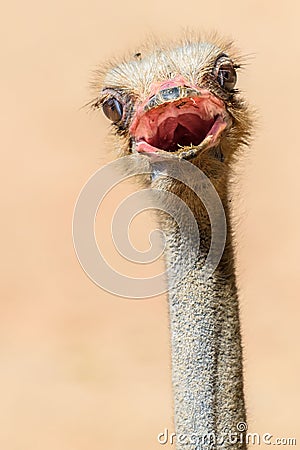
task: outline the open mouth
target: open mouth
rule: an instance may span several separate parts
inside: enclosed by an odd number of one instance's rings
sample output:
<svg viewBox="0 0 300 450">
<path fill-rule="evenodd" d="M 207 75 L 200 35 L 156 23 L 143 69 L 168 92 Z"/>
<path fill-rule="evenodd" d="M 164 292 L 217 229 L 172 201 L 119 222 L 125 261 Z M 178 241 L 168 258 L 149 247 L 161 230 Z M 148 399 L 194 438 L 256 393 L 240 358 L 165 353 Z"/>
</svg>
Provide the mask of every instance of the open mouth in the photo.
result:
<svg viewBox="0 0 300 450">
<path fill-rule="evenodd" d="M 155 103 L 153 99 L 138 108 L 130 128 L 133 143 L 132 150 L 136 152 L 150 154 L 167 154 L 188 159 L 196 156 L 203 151 L 217 145 L 221 134 L 226 128 L 229 122 L 229 118 L 223 102 L 214 96 L 208 91 L 202 92 L 189 89 L 187 95 L 176 100 L 168 99 L 166 102 L 158 99 Z M 159 92 L 159 98 L 165 98 L 161 95 L 168 90 Z"/>
</svg>

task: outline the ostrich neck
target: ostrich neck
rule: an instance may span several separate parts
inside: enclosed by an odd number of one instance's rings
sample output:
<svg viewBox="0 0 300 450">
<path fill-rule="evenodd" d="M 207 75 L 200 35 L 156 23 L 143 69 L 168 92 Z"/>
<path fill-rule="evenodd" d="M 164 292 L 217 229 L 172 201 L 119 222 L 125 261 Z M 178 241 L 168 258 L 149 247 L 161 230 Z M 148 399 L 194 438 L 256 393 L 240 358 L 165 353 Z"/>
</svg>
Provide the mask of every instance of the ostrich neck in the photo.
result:
<svg viewBox="0 0 300 450">
<path fill-rule="evenodd" d="M 239 440 L 243 440 L 236 424 L 246 421 L 244 403 L 242 369 L 242 356 L 238 300 L 233 261 L 233 251 L 230 234 L 229 216 L 227 212 L 227 241 L 221 261 L 213 274 L 205 283 L 201 282 L 200 273 L 208 253 L 210 240 L 210 227 L 201 207 L 195 207 L 195 213 L 200 235 L 200 251 L 191 270 L 184 276 L 176 287 L 169 289 L 169 305 L 172 360 L 172 374 L 174 394 L 176 444 L 176 450 L 188 450 L 228 448 L 233 449 L 244 449 L 246 445 Z M 178 278 L 178 267 L 180 263 L 177 255 L 181 244 L 179 229 L 162 222 L 166 237 L 166 262 L 169 273 L 169 280 Z M 222 200 L 226 212 L 227 208 L 227 195 Z M 184 252 L 193 252 L 192 248 L 185 248 Z M 235 442 L 238 433 L 239 442 Z"/>
</svg>

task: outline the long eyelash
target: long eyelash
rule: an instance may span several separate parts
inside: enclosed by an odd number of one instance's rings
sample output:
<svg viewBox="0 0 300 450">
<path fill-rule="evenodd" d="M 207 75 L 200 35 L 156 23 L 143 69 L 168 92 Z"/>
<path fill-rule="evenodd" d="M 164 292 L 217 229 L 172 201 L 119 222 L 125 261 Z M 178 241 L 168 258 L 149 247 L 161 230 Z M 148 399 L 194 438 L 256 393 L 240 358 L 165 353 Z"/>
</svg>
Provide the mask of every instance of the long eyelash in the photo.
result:
<svg viewBox="0 0 300 450">
<path fill-rule="evenodd" d="M 98 106 L 99 100 L 97 97 L 93 99 L 81 106 L 79 109 L 80 110 L 87 108 L 90 110 L 96 108 L 97 108 L 101 105 L 99 104 Z"/>
<path fill-rule="evenodd" d="M 95 98 L 89 102 L 85 105 L 83 106 L 88 106 L 91 110 L 99 109 L 104 102 L 113 95 L 118 93 L 120 97 L 124 97 L 125 93 L 123 89 L 122 91 L 115 89 L 111 88 L 107 88 L 103 91 L 101 91 L 100 96 Z M 125 105 L 125 100 L 124 103 Z"/>
<path fill-rule="evenodd" d="M 90 108 L 91 109 L 96 110 L 94 109 L 99 109 L 100 107 L 103 103 L 105 99 L 98 99 L 100 98 L 96 99 L 96 101 L 92 102 L 91 101 Z"/>
</svg>

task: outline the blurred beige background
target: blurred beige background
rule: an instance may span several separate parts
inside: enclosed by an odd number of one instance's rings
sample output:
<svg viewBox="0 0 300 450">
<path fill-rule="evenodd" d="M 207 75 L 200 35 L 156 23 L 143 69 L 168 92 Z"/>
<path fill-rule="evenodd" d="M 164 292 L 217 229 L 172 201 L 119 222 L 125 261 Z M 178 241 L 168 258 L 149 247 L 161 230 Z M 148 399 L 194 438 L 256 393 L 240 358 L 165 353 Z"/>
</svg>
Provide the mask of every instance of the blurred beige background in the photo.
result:
<svg viewBox="0 0 300 450">
<path fill-rule="evenodd" d="M 175 37 L 184 26 L 197 30 L 216 30 L 235 39 L 244 53 L 253 55 L 245 72 L 240 75 L 239 85 L 260 112 L 260 126 L 248 156 L 242 160 L 235 204 L 238 219 L 237 243 L 248 413 L 251 431 L 271 433 L 276 437 L 299 437 L 299 309 L 300 197 L 299 106 L 299 7 L 297 1 L 189 2 L 153 1 L 147 4 L 136 1 L 113 2 L 87 1 L 13 2 L 2 6 L 1 43 L 1 183 L 1 263 L 2 267 L 0 353 L 0 450 L 111 450 L 160 449 L 155 436 L 167 426 L 172 430 L 172 417 L 167 309 L 165 296 L 149 300 L 135 301 L 117 298 L 101 290 L 89 280 L 77 262 L 72 244 L 71 223 L 74 204 L 81 187 L 95 170 L 114 158 L 104 145 L 108 122 L 100 115 L 89 114 L 79 108 L 89 100 L 88 81 L 97 64 L 128 51 L 138 51 L 140 43 L 151 33 L 162 38 Z M 148 241 L 140 235 L 141 246 Z"/>
</svg>

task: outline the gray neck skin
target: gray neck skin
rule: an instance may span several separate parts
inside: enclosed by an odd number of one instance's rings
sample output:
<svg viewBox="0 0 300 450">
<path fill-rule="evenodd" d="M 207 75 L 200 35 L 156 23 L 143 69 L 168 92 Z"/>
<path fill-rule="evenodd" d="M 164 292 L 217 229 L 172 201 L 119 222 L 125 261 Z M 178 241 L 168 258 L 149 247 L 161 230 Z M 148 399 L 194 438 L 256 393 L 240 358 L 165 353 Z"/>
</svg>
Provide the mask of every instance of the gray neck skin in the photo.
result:
<svg viewBox="0 0 300 450">
<path fill-rule="evenodd" d="M 246 449 L 242 433 L 236 427 L 241 422 L 246 422 L 244 402 L 242 368 L 242 356 L 238 301 L 233 262 L 233 253 L 229 229 L 226 246 L 219 266 L 210 278 L 204 283 L 200 281 L 200 271 L 203 266 L 210 243 L 210 227 L 202 207 L 193 206 L 199 228 L 201 241 L 200 248 L 196 263 L 176 287 L 169 290 L 169 303 L 172 359 L 172 375 L 174 394 L 176 445 L 176 450 L 220 449 Z M 181 244 L 179 231 L 169 219 L 161 217 L 161 224 L 166 236 L 166 263 L 169 270 L 169 283 L 180 276 L 178 271 L 181 263 L 179 254 Z M 185 254 L 195 249 L 184 248 Z M 228 225 L 230 219 L 226 213 Z"/>
</svg>

